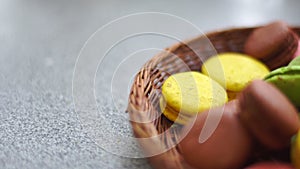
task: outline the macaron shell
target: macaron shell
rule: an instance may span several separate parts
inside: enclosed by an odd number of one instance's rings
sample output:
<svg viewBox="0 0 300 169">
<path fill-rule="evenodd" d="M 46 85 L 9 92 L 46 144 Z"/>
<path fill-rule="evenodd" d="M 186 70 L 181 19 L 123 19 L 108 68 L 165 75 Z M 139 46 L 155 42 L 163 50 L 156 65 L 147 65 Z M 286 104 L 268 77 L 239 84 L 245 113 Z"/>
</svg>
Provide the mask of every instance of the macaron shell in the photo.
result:
<svg viewBox="0 0 300 169">
<path fill-rule="evenodd" d="M 167 106 L 178 112 L 183 112 L 189 114 L 196 114 L 212 107 L 223 105 L 228 100 L 226 92 L 219 84 L 205 75 L 198 72 L 184 72 L 182 73 L 175 74 L 169 77 L 164 83 L 162 87 L 162 94 L 166 102 Z"/>
<path fill-rule="evenodd" d="M 244 46 L 244 52 L 262 61 L 272 70 L 286 65 L 293 59 L 298 47 L 299 42 L 299 38 L 297 34 L 292 30 L 291 30 L 287 24 L 281 21 L 276 21 L 262 27 L 255 29 L 249 36 Z"/>
<path fill-rule="evenodd" d="M 179 144 L 179 147 L 185 160 L 192 166 L 196 168 L 211 169 L 234 169 L 241 168 L 248 159 L 251 154 L 252 149 L 252 145 L 253 140 L 249 133 L 246 130 L 240 123 L 236 113 L 237 106 L 235 101 L 231 101 L 220 107 L 213 108 L 198 115 L 196 119 L 195 123 L 191 123 L 183 128 L 184 133 L 188 132 L 187 134 Z M 222 116 L 215 131 L 213 133 L 205 142 L 199 143 L 199 138 L 207 118 L 209 116 L 214 119 L 220 116 L 220 112 Z"/>
<path fill-rule="evenodd" d="M 289 146 L 291 137 L 296 134 L 300 127 L 300 122 L 297 110 L 296 109 L 284 94 L 283 94 L 274 86 L 266 82 L 259 80 L 255 80 L 240 94 L 238 98 L 239 102 L 239 114 L 240 120 L 244 126 L 246 126 L 248 129 L 259 142 L 266 147 L 272 150 L 281 150 Z"/>
<path fill-rule="evenodd" d="M 289 66 L 287 67 L 283 67 L 275 70 L 265 77 L 265 81 L 273 84 L 286 95 L 295 106 L 298 107 L 300 106 L 300 66 Z"/>
<path fill-rule="evenodd" d="M 290 33 L 290 31 L 287 24 L 283 22 L 279 21 L 278 21 L 271 23 L 264 26 L 256 29 L 250 34 L 248 39 L 245 43 L 244 49 L 246 53 L 259 59 L 268 59 L 273 52 L 279 50 L 283 43 L 285 45 L 284 43 L 287 37 Z"/>
<path fill-rule="evenodd" d="M 272 70 L 285 66 L 289 64 L 293 58 L 293 56 L 297 50 L 298 46 L 298 38 L 297 34 L 291 31 L 291 33 L 288 37 L 284 44 L 287 44 L 285 45 L 286 46 L 282 45 L 283 47 L 280 52 L 279 52 L 271 58 L 267 60 L 263 60 L 266 65 Z"/>
<path fill-rule="evenodd" d="M 257 79 L 263 79 L 269 72 L 269 70 L 264 64 L 250 56 L 238 53 L 223 53 L 216 56 L 212 57 L 206 61 L 204 63 L 202 67 L 202 72 L 213 79 L 220 83 L 224 87 L 228 90 L 234 92 L 239 92 L 243 90 L 252 80 Z"/>
</svg>

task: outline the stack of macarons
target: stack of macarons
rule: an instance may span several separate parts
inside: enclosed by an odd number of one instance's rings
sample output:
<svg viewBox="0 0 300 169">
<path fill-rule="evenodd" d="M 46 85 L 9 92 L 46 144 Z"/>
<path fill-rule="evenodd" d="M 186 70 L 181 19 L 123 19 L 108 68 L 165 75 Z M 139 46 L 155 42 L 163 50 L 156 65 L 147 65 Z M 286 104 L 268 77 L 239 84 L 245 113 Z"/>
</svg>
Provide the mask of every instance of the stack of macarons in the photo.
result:
<svg viewBox="0 0 300 169">
<path fill-rule="evenodd" d="M 229 100 L 235 99 L 236 95 L 241 91 L 254 79 L 262 79 L 270 72 L 264 64 L 257 60 L 252 58 L 249 56 L 237 53 L 224 53 L 210 58 L 203 64 L 202 73 L 198 72 L 185 72 L 172 75 L 166 80 L 162 86 L 162 96 L 160 100 L 160 106 L 163 113 L 169 120 L 174 121 L 180 124 L 184 124 L 192 117 L 198 113 L 226 103 L 229 96 Z"/>
<path fill-rule="evenodd" d="M 202 72 L 186 72 L 175 74 L 166 79 L 166 80 L 162 86 L 162 96 L 160 100 L 160 106 L 163 114 L 170 120 L 180 124 L 184 124 L 192 117 L 198 113 L 220 105 L 224 105 L 228 99 L 231 100 L 235 99 L 238 93 L 242 91 L 253 79 L 262 79 L 269 73 L 269 69 L 261 62 L 247 55 L 236 53 L 224 53 L 216 56 L 213 56 L 205 62 L 202 67 Z"/>
<path fill-rule="evenodd" d="M 249 37 L 244 46 L 244 53 L 221 53 L 206 60 L 203 64 L 200 72 L 184 72 L 172 75 L 166 79 L 162 87 L 162 96 L 160 100 L 160 107 L 163 115 L 171 121 L 183 126 L 182 132 L 187 134 L 179 145 L 184 158 L 191 166 L 198 168 L 241 168 L 245 167 L 250 169 L 269 168 L 293 168 L 300 169 L 300 121 L 299 117 L 300 99 L 300 57 L 295 57 L 300 55 L 299 38 L 284 22 L 275 22 L 254 30 Z M 291 159 L 293 166 L 286 161 L 276 162 L 260 162 L 249 165 L 249 159 L 253 160 L 253 154 L 257 153 L 256 145 L 270 152 L 278 152 L 291 148 Z M 207 116 L 217 117 L 221 112 L 222 116 L 213 134 L 203 143 L 199 143 L 199 136 L 206 123 Z M 190 123 L 191 117 L 195 117 L 194 123 Z"/>
<path fill-rule="evenodd" d="M 254 159 L 256 154 L 263 148 L 272 152 L 279 151 L 289 148 L 291 138 L 300 129 L 300 121 L 298 117 L 298 112 L 285 95 L 280 92 L 276 87 L 262 80 L 254 80 L 240 93 L 237 99 L 229 102 L 222 106 L 204 112 L 198 115 L 194 123 L 187 124 L 183 129 L 183 133 L 187 134 L 179 144 L 184 158 L 190 165 L 196 168 L 211 168 L 226 169 L 230 168 L 235 169 L 242 168 L 248 165 L 249 159 Z M 215 119 L 219 114 L 223 114 L 220 121 L 212 121 L 209 123 L 218 123 L 217 127 L 211 136 L 203 143 L 199 143 L 199 137 L 205 129 L 205 125 L 213 126 L 207 123 L 206 119 L 209 115 Z M 299 162 L 299 147 L 294 153 L 295 162 Z M 295 148 L 299 146 L 295 143 Z"/>
</svg>

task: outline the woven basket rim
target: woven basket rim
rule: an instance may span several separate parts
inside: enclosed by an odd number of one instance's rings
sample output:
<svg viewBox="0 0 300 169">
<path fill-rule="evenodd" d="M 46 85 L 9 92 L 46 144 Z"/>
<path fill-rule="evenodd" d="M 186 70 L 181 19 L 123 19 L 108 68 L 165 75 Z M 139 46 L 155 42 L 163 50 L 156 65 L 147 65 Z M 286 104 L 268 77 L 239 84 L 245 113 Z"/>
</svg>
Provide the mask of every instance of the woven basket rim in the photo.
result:
<svg viewBox="0 0 300 169">
<path fill-rule="evenodd" d="M 160 86 L 167 76 L 162 74 L 159 69 L 157 69 L 158 64 L 162 61 L 169 63 L 163 59 L 171 56 L 164 52 L 156 55 L 151 59 L 145 63 L 136 76 L 130 92 L 127 111 L 132 121 L 131 122 L 132 128 L 134 133 L 137 138 L 151 138 L 160 134 L 162 132 L 156 127 L 165 121 L 158 120 L 153 122 L 141 123 L 134 122 L 135 120 L 140 121 L 148 121 L 151 115 L 147 114 L 156 111 L 153 107 L 149 106 L 149 101 L 152 96 L 153 89 L 160 89 Z M 261 27 L 262 26 L 254 26 L 252 27 L 238 27 L 214 30 L 207 33 L 185 41 L 177 43 L 165 49 L 170 53 L 176 53 L 178 49 L 180 57 L 183 53 L 190 52 L 184 48 L 185 45 L 195 43 L 202 38 L 208 38 L 215 48 L 221 47 L 215 50 L 219 53 L 223 51 L 238 52 L 244 53 L 242 47 L 245 40 L 254 29 Z M 173 147 L 168 151 L 156 156 L 147 158 L 154 168 L 193 168 L 185 162 L 177 148 Z M 291 26 L 289 27 L 299 35 L 300 35 L 300 26 Z M 167 140 L 160 140 L 162 144 L 168 144 L 168 137 L 171 137 L 170 133 L 162 138 Z M 149 144 L 141 143 L 141 147 L 148 152 L 148 148 L 142 146 L 149 146 Z M 178 68 L 176 68 L 173 73 L 175 73 L 186 70 Z M 153 81 L 158 79 L 161 83 L 157 84 Z M 166 130 L 167 126 L 162 126 L 162 131 Z M 199 65 L 198 61 L 190 64 Z M 230 36 L 237 39 L 233 39 L 236 41 L 231 41 Z M 218 41 L 220 39 L 225 39 L 226 42 Z M 239 36 L 235 35 L 238 32 L 242 34 Z M 186 56 L 182 56 L 185 60 Z M 195 68 L 191 67 L 191 71 Z M 235 44 L 230 44 L 231 43 L 237 43 Z"/>
</svg>

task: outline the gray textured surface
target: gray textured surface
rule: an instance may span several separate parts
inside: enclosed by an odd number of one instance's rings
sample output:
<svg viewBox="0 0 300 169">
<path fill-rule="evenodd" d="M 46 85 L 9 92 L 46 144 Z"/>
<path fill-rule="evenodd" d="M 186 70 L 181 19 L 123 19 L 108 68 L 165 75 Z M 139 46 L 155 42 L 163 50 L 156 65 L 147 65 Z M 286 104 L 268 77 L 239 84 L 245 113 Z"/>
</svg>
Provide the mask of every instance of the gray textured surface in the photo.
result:
<svg viewBox="0 0 300 169">
<path fill-rule="evenodd" d="M 153 11 L 170 13 L 187 19 L 204 31 L 239 26 L 251 26 L 279 19 L 286 20 L 289 24 L 300 25 L 300 1 L 294 0 L 267 0 L 263 1 L 255 0 L 225 0 L 221 2 L 211 1 L 188 1 L 184 2 L 170 1 L 151 1 L 147 2 L 133 1 L 106 1 L 77 0 L 71 1 L 63 0 L 43 1 L 35 0 L 22 1 L 12 0 L 0 0 L 0 49 L 1 53 L 0 60 L 0 168 L 59 168 L 63 169 L 74 168 L 150 168 L 144 159 L 136 159 L 121 157 L 112 154 L 94 143 L 82 128 L 77 118 L 71 96 L 72 82 L 72 75 L 77 55 L 87 38 L 100 27 L 112 20 L 125 15 L 137 12 Z M 100 102 L 109 115 L 114 115 L 114 110 L 111 102 Z M 119 133 L 128 132 L 128 127 L 121 126 L 117 119 L 114 128 L 120 128 Z M 109 92 L 97 92 L 98 97 L 108 97 Z M 113 143 L 120 140 L 109 140 Z M 102 132 L 110 131 L 105 128 Z M 121 104 L 127 100 L 120 100 Z M 119 57 L 123 57 L 121 52 Z"/>
</svg>

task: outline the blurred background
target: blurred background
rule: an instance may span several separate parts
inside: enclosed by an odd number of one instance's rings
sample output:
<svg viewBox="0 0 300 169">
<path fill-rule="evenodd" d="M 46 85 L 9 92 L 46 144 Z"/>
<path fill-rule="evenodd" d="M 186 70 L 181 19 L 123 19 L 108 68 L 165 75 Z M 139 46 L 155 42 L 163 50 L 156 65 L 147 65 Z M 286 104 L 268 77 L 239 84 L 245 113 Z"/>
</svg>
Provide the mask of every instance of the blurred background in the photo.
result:
<svg viewBox="0 0 300 169">
<path fill-rule="evenodd" d="M 98 29 L 111 21 L 123 16 L 140 12 L 157 12 L 168 13 L 186 19 L 204 32 L 208 32 L 236 27 L 243 27 L 260 25 L 276 20 L 282 20 L 291 25 L 300 25 L 300 0 L 230 0 L 216 1 L 212 0 L 164 1 L 155 0 L 149 1 L 127 0 L 122 1 L 100 0 L 28 0 L 24 1 L 18 0 L 0 0 L 0 110 L 0 168 L 32 168 L 57 168 L 66 169 L 73 168 L 104 168 L 127 169 L 150 168 L 145 160 L 141 158 L 131 158 L 115 155 L 97 145 L 89 136 L 82 127 L 77 116 L 72 99 L 72 77 L 76 61 L 80 51 L 87 40 Z M 142 44 L 147 47 L 146 38 L 124 44 L 123 48 Z M 173 41 L 158 41 L 151 41 L 161 48 L 171 45 Z M 111 58 L 116 57 L 121 60 L 127 56 L 122 56 L 122 50 L 116 50 L 111 53 Z M 113 111 L 114 104 L 108 102 L 104 103 L 100 102 L 107 112 Z M 110 78 L 102 75 L 100 83 L 111 82 Z M 109 97 L 109 93 L 97 92 L 97 96 Z M 120 105 L 125 105 L 128 101 L 122 97 Z M 137 66 L 147 61 L 151 56 L 146 59 L 141 59 Z M 115 122 L 115 128 L 123 128 L 119 123 Z M 125 80 L 125 85 L 129 85 L 129 79 Z M 108 58 L 107 63 L 116 61 Z M 123 129 L 118 132 L 127 132 L 128 129 Z M 104 129 L 104 134 L 110 130 Z M 113 143 L 119 140 L 109 140 Z M 108 68 L 106 71 L 115 71 Z M 101 86 L 96 90 L 101 91 Z M 123 95 L 128 95 L 125 90 Z M 127 69 L 133 69 L 128 65 Z M 103 130 L 100 125 L 99 130 Z"/>
</svg>

